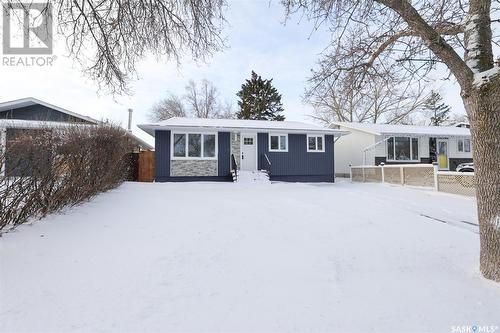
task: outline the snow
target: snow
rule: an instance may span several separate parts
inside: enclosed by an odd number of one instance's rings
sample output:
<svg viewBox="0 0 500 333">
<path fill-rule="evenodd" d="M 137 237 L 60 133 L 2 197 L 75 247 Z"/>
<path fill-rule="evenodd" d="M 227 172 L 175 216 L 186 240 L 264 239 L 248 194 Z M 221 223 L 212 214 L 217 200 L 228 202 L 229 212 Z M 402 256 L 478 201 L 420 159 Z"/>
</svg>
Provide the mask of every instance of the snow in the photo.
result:
<svg viewBox="0 0 500 333">
<path fill-rule="evenodd" d="M 340 122 L 334 122 L 333 124 L 349 129 L 364 131 L 375 135 L 394 134 L 419 135 L 426 135 L 433 136 L 437 135 L 450 136 L 470 136 L 470 129 L 464 127 L 448 126 L 428 126 L 406 125 L 383 124 Z"/>
<path fill-rule="evenodd" d="M 485 280 L 478 271 L 479 243 L 474 199 L 429 190 L 386 185 L 342 182 L 334 184 L 240 183 L 128 183 L 87 203 L 6 234 L 0 240 L 0 331 L 63 331 L 68 332 L 123 331 L 247 331 L 364 332 L 450 332 L 457 328 L 474 325 L 500 327 L 500 284 Z"/>
<path fill-rule="evenodd" d="M 224 129 L 229 130 L 251 130 L 282 131 L 304 133 L 312 132 L 317 133 L 333 134 L 339 136 L 347 134 L 347 132 L 337 130 L 306 123 L 294 121 L 277 121 L 255 120 L 227 119 L 188 118 L 186 117 L 172 117 L 172 118 L 152 124 L 142 124 L 137 126 L 150 134 L 154 135 L 154 130 L 159 129 L 167 130 L 170 129 L 187 129 L 196 128 L 218 130 Z"/>
<path fill-rule="evenodd" d="M 253 184 L 251 183 L 257 184 L 260 186 L 264 184 L 270 184 L 269 178 L 268 174 L 263 171 L 254 171 L 238 170 L 237 182 L 240 183 Z"/>
<path fill-rule="evenodd" d="M 477 86 L 488 83 L 494 77 L 500 73 L 500 67 L 494 67 L 490 69 L 485 71 L 479 72 L 474 74 L 474 85 Z"/>
<path fill-rule="evenodd" d="M 81 126 L 85 127 L 90 126 L 97 126 L 93 124 L 76 123 L 66 122 L 47 121 L 33 120 L 7 119 L 0 119 L 0 129 L 5 128 L 55 128 L 59 127 L 61 128 L 73 126 Z"/>
</svg>

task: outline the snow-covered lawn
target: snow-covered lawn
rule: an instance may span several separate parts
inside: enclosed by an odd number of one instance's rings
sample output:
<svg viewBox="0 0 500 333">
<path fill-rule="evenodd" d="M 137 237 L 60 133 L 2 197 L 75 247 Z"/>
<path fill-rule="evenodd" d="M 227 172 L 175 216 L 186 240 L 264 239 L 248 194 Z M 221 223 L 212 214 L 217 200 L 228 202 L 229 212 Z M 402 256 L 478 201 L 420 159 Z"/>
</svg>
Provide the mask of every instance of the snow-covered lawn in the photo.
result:
<svg viewBox="0 0 500 333">
<path fill-rule="evenodd" d="M 0 240 L 0 331 L 117 331 L 295 331 L 452 332 L 460 326 L 500 326 L 500 285 L 481 278 L 478 269 L 478 239 L 474 199 L 425 190 L 375 184 L 354 184 L 342 182 L 335 184 L 267 184 L 197 183 L 163 184 L 128 183 L 83 205 L 4 235 Z"/>
</svg>

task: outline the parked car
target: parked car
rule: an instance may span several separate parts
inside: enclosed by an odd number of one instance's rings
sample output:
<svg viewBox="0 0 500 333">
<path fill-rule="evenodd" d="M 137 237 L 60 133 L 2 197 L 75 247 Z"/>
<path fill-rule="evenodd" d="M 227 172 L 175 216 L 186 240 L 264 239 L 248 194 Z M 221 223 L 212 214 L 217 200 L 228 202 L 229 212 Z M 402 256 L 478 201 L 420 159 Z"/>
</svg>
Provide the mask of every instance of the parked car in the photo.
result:
<svg viewBox="0 0 500 333">
<path fill-rule="evenodd" d="M 457 172 L 474 172 L 474 164 L 472 163 L 462 163 L 458 165 L 456 169 Z"/>
</svg>

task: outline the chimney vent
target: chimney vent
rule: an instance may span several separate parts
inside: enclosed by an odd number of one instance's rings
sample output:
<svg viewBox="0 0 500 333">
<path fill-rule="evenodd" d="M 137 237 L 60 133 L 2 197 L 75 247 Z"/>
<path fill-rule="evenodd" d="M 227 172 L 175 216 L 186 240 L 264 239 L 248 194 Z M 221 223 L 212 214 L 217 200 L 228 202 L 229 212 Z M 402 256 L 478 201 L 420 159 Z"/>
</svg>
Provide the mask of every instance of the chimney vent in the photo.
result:
<svg viewBox="0 0 500 333">
<path fill-rule="evenodd" d="M 129 108 L 128 111 L 129 112 L 128 123 L 127 130 L 130 132 L 132 132 L 132 117 L 133 109 Z"/>
</svg>

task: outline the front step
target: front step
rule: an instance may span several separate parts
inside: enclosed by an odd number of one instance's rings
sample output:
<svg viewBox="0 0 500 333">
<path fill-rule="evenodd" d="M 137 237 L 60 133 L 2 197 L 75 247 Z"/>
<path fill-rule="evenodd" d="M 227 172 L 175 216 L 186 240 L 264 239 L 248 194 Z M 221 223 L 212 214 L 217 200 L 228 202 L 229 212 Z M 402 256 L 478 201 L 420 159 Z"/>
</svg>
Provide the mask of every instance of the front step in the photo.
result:
<svg viewBox="0 0 500 333">
<path fill-rule="evenodd" d="M 267 171 L 263 170 L 257 171 L 241 171 L 241 169 L 238 173 L 238 176 L 236 181 L 240 183 L 270 183 L 269 175 L 268 175 Z"/>
</svg>

